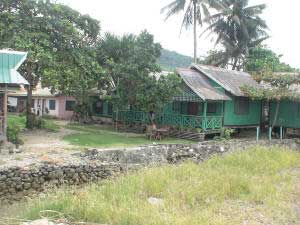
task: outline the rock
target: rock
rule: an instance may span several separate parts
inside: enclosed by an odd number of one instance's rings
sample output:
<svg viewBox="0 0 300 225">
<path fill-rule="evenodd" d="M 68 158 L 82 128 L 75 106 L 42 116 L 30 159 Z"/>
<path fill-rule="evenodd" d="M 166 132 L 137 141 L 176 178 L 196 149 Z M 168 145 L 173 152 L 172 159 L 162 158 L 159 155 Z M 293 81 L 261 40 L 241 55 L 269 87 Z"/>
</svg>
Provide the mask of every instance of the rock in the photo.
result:
<svg viewBox="0 0 300 225">
<path fill-rule="evenodd" d="M 163 203 L 163 199 L 153 197 L 149 197 L 147 200 L 149 204 L 150 203 L 152 205 L 162 205 Z"/>
</svg>

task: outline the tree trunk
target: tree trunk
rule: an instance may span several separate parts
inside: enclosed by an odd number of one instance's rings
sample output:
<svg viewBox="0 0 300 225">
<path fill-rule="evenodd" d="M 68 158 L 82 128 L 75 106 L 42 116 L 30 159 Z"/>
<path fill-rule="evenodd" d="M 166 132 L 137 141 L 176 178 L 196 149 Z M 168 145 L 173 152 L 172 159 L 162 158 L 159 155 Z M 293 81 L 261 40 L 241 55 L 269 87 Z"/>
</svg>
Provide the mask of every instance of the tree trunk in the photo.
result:
<svg viewBox="0 0 300 225">
<path fill-rule="evenodd" d="M 197 7 L 196 9 L 197 5 L 196 0 L 194 0 L 193 3 L 194 10 L 193 14 L 194 20 L 193 18 L 194 24 L 193 23 L 194 28 L 193 26 L 194 44 L 194 63 L 197 63 Z"/>
<path fill-rule="evenodd" d="M 273 122 L 272 125 L 272 130 L 273 128 L 276 124 L 279 111 L 280 102 L 278 100 L 276 104 L 276 109 Z"/>
<path fill-rule="evenodd" d="M 27 93 L 26 110 L 26 128 L 31 129 L 35 128 L 34 127 L 35 114 L 34 113 L 33 114 L 31 110 L 32 100 L 32 87 L 30 84 L 27 89 Z"/>
</svg>

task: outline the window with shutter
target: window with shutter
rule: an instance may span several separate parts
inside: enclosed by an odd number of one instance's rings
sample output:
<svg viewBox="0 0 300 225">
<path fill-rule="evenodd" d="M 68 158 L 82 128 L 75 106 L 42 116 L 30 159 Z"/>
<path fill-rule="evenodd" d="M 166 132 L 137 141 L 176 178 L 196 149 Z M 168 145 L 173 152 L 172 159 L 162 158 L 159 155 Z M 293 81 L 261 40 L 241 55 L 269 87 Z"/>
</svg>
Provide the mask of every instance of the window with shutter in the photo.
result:
<svg viewBox="0 0 300 225">
<path fill-rule="evenodd" d="M 249 99 L 244 97 L 238 97 L 240 98 L 235 98 L 234 103 L 234 113 L 238 115 L 245 115 L 249 113 Z"/>
</svg>

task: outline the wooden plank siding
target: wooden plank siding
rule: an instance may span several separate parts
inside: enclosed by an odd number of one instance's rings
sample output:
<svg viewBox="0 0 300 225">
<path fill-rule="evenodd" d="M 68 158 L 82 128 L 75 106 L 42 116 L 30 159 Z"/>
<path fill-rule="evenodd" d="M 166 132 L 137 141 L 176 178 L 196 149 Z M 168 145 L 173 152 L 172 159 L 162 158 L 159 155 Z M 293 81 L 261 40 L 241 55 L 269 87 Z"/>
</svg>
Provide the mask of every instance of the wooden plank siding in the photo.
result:
<svg viewBox="0 0 300 225">
<path fill-rule="evenodd" d="M 275 126 L 281 126 L 287 128 L 300 128 L 300 104 L 299 102 L 287 101 L 280 101 L 277 119 Z M 276 103 L 271 101 L 269 111 L 270 118 L 269 121 L 270 126 L 272 126 L 274 121 L 276 110 Z"/>
<path fill-rule="evenodd" d="M 256 126 L 260 124 L 261 120 L 261 109 L 262 111 L 261 105 L 261 101 L 255 101 L 249 100 L 249 109 L 248 113 L 244 114 L 237 114 L 235 111 L 235 101 L 239 98 L 233 97 L 232 96 L 233 101 L 226 101 L 224 107 L 224 126 L 229 127 L 239 127 Z"/>
</svg>

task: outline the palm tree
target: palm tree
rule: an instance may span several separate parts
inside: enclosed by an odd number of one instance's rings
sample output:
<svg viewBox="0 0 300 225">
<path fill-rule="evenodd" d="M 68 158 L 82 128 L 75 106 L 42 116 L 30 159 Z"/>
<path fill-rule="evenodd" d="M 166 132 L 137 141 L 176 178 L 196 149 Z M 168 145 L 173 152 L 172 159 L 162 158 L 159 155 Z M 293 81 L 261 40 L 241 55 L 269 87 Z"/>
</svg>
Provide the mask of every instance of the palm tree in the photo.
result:
<svg viewBox="0 0 300 225">
<path fill-rule="evenodd" d="M 227 64 L 232 66 L 232 69 L 241 69 L 245 58 L 248 56 L 250 48 L 254 48 L 268 37 L 266 30 L 268 28 L 265 21 L 260 18 L 260 16 L 267 5 L 263 4 L 252 6 L 248 6 L 248 0 L 223 0 L 223 3 L 226 7 L 218 13 L 208 18 L 210 25 L 203 33 L 211 30 L 210 34 L 217 34 L 216 45 L 220 44 L 224 47 L 225 51 L 218 52 L 218 56 L 212 58 L 216 59 L 219 58 L 219 63 L 223 65 L 227 60 Z"/>
<path fill-rule="evenodd" d="M 202 26 L 204 19 L 210 16 L 209 9 L 211 7 L 217 9 L 221 9 L 222 5 L 219 0 L 175 0 L 163 8 L 162 8 L 161 12 L 163 13 L 167 10 L 165 20 L 169 19 L 170 16 L 177 14 L 182 11 L 185 11 L 181 27 L 181 31 L 184 26 L 187 29 L 191 25 L 193 25 L 194 49 L 194 61 L 196 64 L 197 60 L 197 25 L 201 25 Z"/>
</svg>

